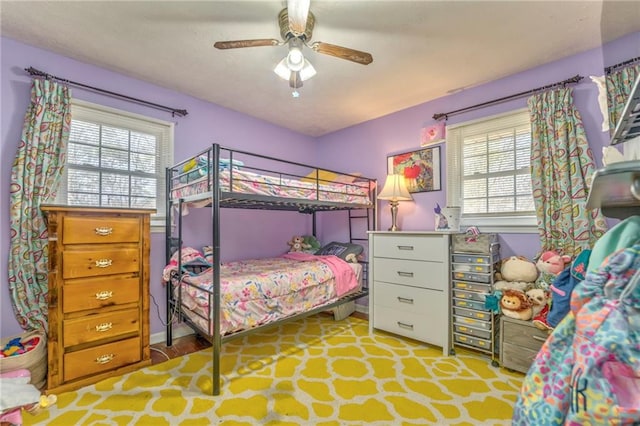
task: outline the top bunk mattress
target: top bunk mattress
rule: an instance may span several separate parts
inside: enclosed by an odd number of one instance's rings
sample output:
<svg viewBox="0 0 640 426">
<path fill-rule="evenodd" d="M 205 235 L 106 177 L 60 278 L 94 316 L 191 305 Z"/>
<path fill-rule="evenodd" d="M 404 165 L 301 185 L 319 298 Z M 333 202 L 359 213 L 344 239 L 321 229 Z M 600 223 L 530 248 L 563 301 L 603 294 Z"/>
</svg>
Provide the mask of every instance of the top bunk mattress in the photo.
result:
<svg viewBox="0 0 640 426">
<path fill-rule="evenodd" d="M 302 164 L 220 147 L 215 144 L 210 148 L 177 164 L 168 170 L 169 187 L 168 198 L 174 202 L 179 200 L 195 207 L 211 205 L 214 193 L 220 193 L 220 202 L 230 206 L 234 203 L 243 202 L 267 203 L 304 208 L 312 206 L 319 210 L 322 204 L 326 204 L 329 208 L 372 208 L 375 190 L 376 180 L 361 177 L 357 174 L 339 173 Z M 214 165 L 217 161 L 217 182 L 214 181 Z"/>
<path fill-rule="evenodd" d="M 245 170 L 225 170 L 220 171 L 219 178 L 220 191 L 224 192 L 296 199 L 359 204 L 370 204 L 368 185 L 356 182 L 349 183 L 333 182 L 327 182 L 319 183 L 292 178 L 288 178 L 256 173 Z M 203 176 L 195 180 L 177 185 L 171 190 L 171 198 L 175 200 L 181 198 L 192 202 L 211 196 L 212 184 L 210 176 Z"/>
</svg>

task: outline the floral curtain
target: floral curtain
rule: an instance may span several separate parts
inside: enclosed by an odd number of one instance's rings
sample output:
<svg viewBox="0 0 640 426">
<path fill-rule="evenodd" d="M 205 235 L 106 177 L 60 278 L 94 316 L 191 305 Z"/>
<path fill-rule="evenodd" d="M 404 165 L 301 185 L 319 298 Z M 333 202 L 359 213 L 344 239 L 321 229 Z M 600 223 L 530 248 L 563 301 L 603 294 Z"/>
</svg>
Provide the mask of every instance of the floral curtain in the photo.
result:
<svg viewBox="0 0 640 426">
<path fill-rule="evenodd" d="M 574 257 L 584 249 L 591 248 L 599 237 L 606 231 L 606 222 L 599 209 L 587 210 L 586 206 L 589 183 L 596 168 L 592 152 L 588 145 L 580 115 L 574 106 L 571 88 L 561 88 L 534 95 L 527 100 L 532 126 L 532 146 L 531 155 L 532 177 L 532 187 L 542 251 L 557 250 Z"/>
<path fill-rule="evenodd" d="M 614 71 L 606 75 L 606 79 L 607 101 L 609 113 L 610 133 L 613 134 L 616 125 L 622 114 L 626 102 L 629 96 L 635 80 L 640 74 L 640 64 L 635 64 Z"/>
<path fill-rule="evenodd" d="M 10 250 L 8 270 L 8 280 L 15 315 L 21 327 L 26 330 L 36 329 L 47 332 L 48 295 L 48 275 L 47 230 L 40 204 L 55 200 L 55 191 L 60 180 L 65 162 L 71 119 L 70 103 L 71 95 L 68 87 L 53 81 L 33 79 L 31 91 L 31 102 L 26 113 L 22 135 L 12 168 L 10 192 Z"/>
</svg>

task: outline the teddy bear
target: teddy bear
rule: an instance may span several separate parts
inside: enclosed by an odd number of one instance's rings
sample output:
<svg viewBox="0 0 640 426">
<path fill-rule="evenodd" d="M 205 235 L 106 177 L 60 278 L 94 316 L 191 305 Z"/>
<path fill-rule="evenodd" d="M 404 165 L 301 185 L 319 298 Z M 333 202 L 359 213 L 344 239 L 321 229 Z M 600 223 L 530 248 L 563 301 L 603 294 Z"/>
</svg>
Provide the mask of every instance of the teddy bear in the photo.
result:
<svg viewBox="0 0 640 426">
<path fill-rule="evenodd" d="M 295 236 L 287 243 L 290 247 L 290 252 L 302 252 L 306 249 L 310 248 L 312 246 L 304 242 L 304 238 L 301 236 Z"/>
<path fill-rule="evenodd" d="M 500 306 L 502 314 L 508 317 L 526 321 L 530 320 L 533 312 L 532 307 L 525 294 L 519 290 L 507 289 L 502 292 L 502 295 L 500 301 Z"/>
<path fill-rule="evenodd" d="M 522 256 L 509 256 L 511 257 L 501 260 L 500 272 L 496 273 L 496 281 L 493 289 L 498 290 L 515 289 L 524 292 L 532 287 L 538 276 L 538 270 L 533 262 Z"/>
</svg>

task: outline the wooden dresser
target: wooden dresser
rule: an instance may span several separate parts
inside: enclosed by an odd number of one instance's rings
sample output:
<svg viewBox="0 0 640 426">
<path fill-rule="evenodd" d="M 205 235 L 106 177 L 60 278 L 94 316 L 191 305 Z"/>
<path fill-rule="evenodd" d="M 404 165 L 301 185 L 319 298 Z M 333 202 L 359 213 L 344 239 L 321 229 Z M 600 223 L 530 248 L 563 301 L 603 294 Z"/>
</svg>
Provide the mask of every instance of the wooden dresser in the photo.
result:
<svg viewBox="0 0 640 426">
<path fill-rule="evenodd" d="M 151 210 L 75 207 L 48 205 L 40 207 L 47 216 L 49 241 L 49 311 L 47 393 L 59 393 L 79 388 L 106 378 L 129 372 L 151 363 L 149 344 L 149 284 L 150 218 Z"/>
<path fill-rule="evenodd" d="M 537 329 L 531 321 L 524 321 L 507 317 L 502 315 L 500 319 L 501 323 L 500 354 L 500 364 L 505 368 L 521 372 L 526 373 L 533 362 L 538 352 L 548 337 L 548 332 Z"/>
<path fill-rule="evenodd" d="M 369 233 L 369 257 L 370 274 L 369 317 L 370 330 L 379 329 L 442 347 L 444 355 L 448 355 L 451 347 L 450 318 L 449 314 L 450 300 L 450 234 L 435 232 L 390 232 L 377 231 Z"/>
</svg>

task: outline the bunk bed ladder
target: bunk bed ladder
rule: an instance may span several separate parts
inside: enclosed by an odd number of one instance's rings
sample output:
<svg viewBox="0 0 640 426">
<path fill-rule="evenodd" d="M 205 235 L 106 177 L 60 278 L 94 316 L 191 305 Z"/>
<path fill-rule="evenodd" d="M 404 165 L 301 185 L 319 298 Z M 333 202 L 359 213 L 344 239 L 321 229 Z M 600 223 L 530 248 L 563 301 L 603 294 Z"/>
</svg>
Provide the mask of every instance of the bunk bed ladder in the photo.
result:
<svg viewBox="0 0 640 426">
<path fill-rule="evenodd" d="M 349 222 L 349 237 L 350 243 L 355 243 L 360 244 L 365 248 L 364 257 L 365 260 L 358 261 L 363 265 L 363 284 L 364 288 L 368 288 L 368 260 L 368 238 L 367 231 L 372 230 L 371 226 L 372 222 L 371 214 L 370 210 L 348 210 Z M 363 224 L 359 223 L 364 220 L 366 220 L 366 227 L 363 228 Z"/>
</svg>

